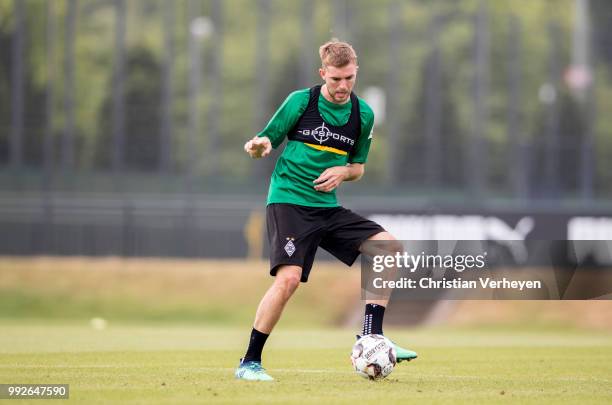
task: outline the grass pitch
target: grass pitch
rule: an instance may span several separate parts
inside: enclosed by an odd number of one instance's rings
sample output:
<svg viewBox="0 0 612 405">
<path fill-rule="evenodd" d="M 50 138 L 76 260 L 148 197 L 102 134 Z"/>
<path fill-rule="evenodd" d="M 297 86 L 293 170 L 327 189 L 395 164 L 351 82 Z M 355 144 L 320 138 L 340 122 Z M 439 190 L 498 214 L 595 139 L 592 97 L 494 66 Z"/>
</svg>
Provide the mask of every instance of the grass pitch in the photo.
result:
<svg viewBox="0 0 612 405">
<path fill-rule="evenodd" d="M 408 402 L 441 403 L 610 403 L 612 399 L 612 336 L 607 332 L 550 329 L 524 330 L 510 328 L 386 330 L 389 337 L 419 352 L 420 358 L 413 362 L 400 364 L 385 381 L 372 382 L 362 379 L 352 371 L 348 357 L 354 338 L 354 331 L 333 329 L 304 330 L 280 327 L 271 337 L 264 353 L 265 366 L 276 381 L 271 383 L 254 383 L 234 380 L 233 371 L 248 339 L 248 328 L 200 326 L 155 323 L 138 325 L 109 323 L 107 329 L 97 330 L 85 322 L 17 320 L 0 320 L 0 383 L 70 383 L 70 400 L 88 403 L 200 403 L 404 403 Z"/>
</svg>

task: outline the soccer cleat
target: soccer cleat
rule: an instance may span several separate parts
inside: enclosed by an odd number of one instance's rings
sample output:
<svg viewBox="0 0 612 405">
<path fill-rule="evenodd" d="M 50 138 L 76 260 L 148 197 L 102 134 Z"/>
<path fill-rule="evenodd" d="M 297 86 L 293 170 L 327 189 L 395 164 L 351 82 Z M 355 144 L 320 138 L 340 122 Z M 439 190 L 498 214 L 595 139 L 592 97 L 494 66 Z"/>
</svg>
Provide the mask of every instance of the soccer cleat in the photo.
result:
<svg viewBox="0 0 612 405">
<path fill-rule="evenodd" d="M 418 356 L 416 352 L 406 349 L 403 348 L 399 346 L 394 342 L 392 342 L 395 347 L 396 353 L 396 359 L 398 363 L 402 362 L 403 361 L 410 361 L 417 358 Z"/>
<path fill-rule="evenodd" d="M 238 367 L 235 372 L 235 378 L 250 381 L 273 381 L 274 379 L 266 373 L 265 369 L 261 366 L 261 362 L 255 361 L 248 361 L 244 362 L 242 358 Z"/>
<path fill-rule="evenodd" d="M 391 341 L 393 344 L 395 348 L 396 352 L 396 359 L 398 363 L 402 362 L 403 361 L 410 361 L 417 358 L 418 356 L 419 355 L 415 352 L 407 349 L 405 349 L 397 345 L 395 342 Z M 362 337 L 360 335 L 356 335 L 357 340 L 358 340 Z"/>
</svg>

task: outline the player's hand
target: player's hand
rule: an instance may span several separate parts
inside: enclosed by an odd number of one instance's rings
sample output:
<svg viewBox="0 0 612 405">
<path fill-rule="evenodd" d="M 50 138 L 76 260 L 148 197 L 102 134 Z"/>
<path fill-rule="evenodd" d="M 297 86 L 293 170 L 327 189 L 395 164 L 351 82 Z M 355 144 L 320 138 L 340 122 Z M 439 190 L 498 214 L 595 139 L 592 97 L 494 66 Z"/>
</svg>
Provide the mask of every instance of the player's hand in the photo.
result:
<svg viewBox="0 0 612 405">
<path fill-rule="evenodd" d="M 349 173 L 348 167 L 344 166 L 336 166 L 327 169 L 313 182 L 315 190 L 322 192 L 330 192 L 339 187 L 342 182 L 346 179 Z"/>
<path fill-rule="evenodd" d="M 251 158 L 260 158 L 265 157 L 271 153 L 272 147 L 271 142 L 268 137 L 261 137 L 255 136 L 250 140 L 246 142 L 244 146 L 244 150 L 248 153 Z"/>
</svg>

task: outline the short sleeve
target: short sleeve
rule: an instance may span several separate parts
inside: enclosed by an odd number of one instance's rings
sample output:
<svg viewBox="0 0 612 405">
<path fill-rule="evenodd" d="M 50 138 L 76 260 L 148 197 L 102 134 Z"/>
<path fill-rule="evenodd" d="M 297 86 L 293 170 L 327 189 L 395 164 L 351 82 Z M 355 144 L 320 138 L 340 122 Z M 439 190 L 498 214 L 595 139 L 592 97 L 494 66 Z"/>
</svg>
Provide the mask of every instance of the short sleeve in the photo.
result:
<svg viewBox="0 0 612 405">
<path fill-rule="evenodd" d="M 264 129 L 257 136 L 262 137 L 267 136 L 271 141 L 273 148 L 277 148 L 284 140 L 288 133 L 295 125 L 307 107 L 310 95 L 310 89 L 307 88 L 293 92 L 286 99 L 275 113 Z"/>
</svg>

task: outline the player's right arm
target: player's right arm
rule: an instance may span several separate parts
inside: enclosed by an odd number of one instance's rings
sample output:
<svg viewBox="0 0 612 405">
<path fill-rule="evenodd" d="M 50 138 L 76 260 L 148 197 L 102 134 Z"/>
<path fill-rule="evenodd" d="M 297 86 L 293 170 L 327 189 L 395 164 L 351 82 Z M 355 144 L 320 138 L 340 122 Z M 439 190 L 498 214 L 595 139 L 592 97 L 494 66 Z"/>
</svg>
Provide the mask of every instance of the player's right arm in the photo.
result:
<svg viewBox="0 0 612 405">
<path fill-rule="evenodd" d="M 244 150 L 253 158 L 265 157 L 270 153 L 272 148 L 276 148 L 283 142 L 285 138 L 295 125 L 305 110 L 308 104 L 310 93 L 310 89 L 303 89 L 291 93 L 275 113 L 265 128 L 253 138 L 245 143 Z"/>
<path fill-rule="evenodd" d="M 271 142 L 269 138 L 265 136 L 263 137 L 255 136 L 250 140 L 246 142 L 244 148 L 251 158 L 260 158 L 265 157 L 271 152 L 272 146 Z"/>
</svg>

